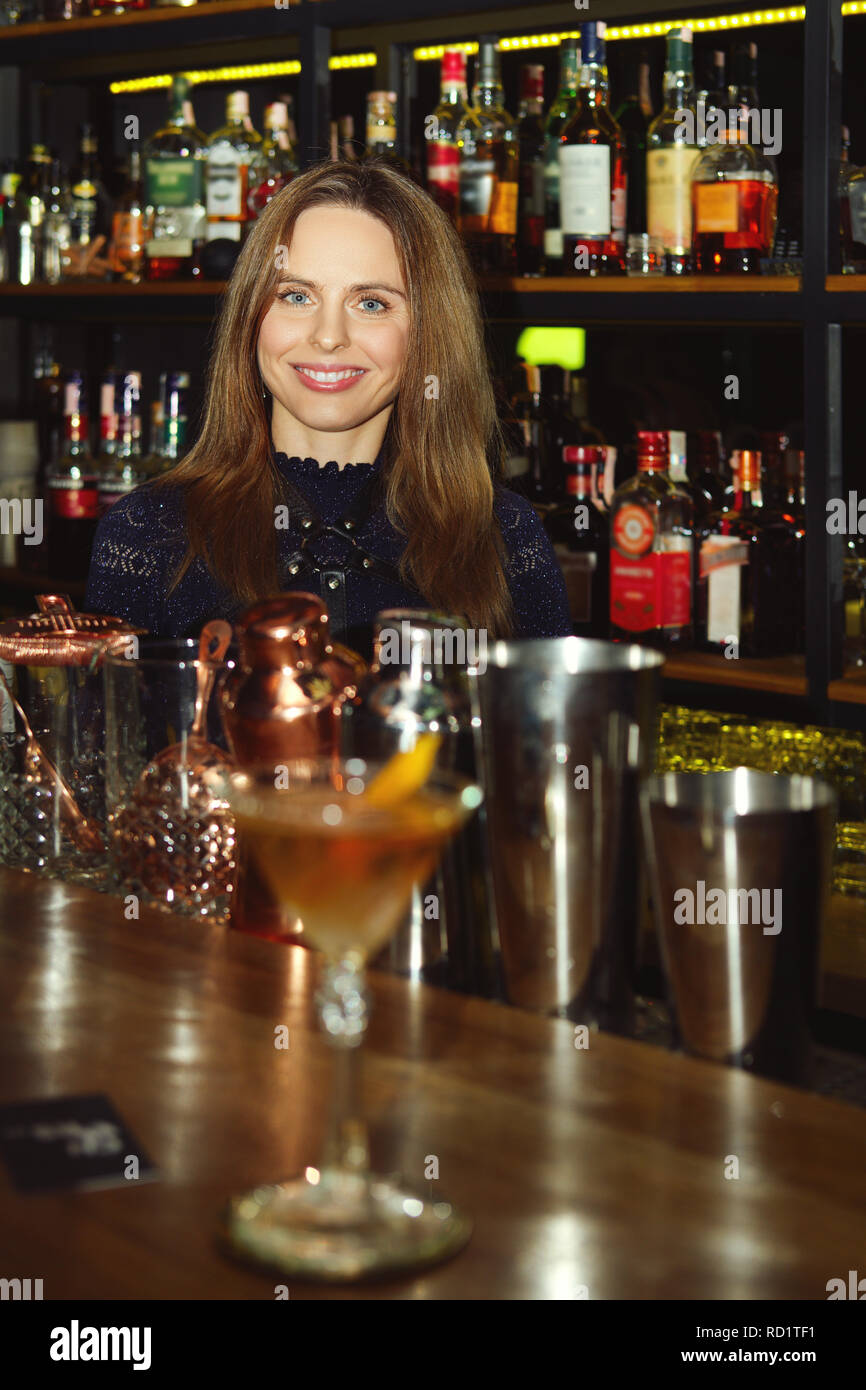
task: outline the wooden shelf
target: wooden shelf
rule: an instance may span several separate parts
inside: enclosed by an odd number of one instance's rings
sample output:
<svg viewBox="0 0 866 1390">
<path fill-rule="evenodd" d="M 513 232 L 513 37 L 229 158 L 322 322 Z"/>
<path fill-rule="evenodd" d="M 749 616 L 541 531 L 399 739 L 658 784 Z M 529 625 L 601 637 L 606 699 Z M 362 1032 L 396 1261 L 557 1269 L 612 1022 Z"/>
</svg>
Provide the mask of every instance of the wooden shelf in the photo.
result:
<svg viewBox="0 0 866 1390">
<path fill-rule="evenodd" d="M 828 688 L 828 699 L 835 701 L 866 705 L 866 671 L 859 670 L 849 672 L 839 680 L 831 682 Z"/>
<path fill-rule="evenodd" d="M 866 292 L 866 275 L 832 275 L 826 277 L 826 291 L 834 293 L 847 292 L 861 293 Z"/>
<path fill-rule="evenodd" d="M 63 593 L 82 598 L 86 590 L 86 582 L 82 580 L 63 580 L 37 573 L 32 573 L 12 567 L 0 567 L 0 590 L 8 588 L 38 593 Z"/>
<path fill-rule="evenodd" d="M 122 35 L 124 31 L 158 23 L 170 24 L 195 12 L 204 21 L 211 16 L 274 8 L 273 0 L 205 0 L 205 2 L 191 5 L 167 5 L 115 15 L 88 16 L 65 21 L 45 21 L 7 27 L 0 34 L 0 60 L 5 46 L 26 39 L 44 39 L 57 36 L 104 32 L 108 29 L 117 30 Z M 302 0 L 282 0 L 281 9 L 298 8 Z"/>
<path fill-rule="evenodd" d="M 669 654 L 666 658 L 663 674 L 664 679 L 757 691 L 786 696 L 807 696 L 808 690 L 804 656 L 788 656 L 773 658 L 751 658 L 729 659 L 714 653 L 691 652 L 679 654 Z"/>
<path fill-rule="evenodd" d="M 203 295 L 218 295 L 224 291 L 228 282 L 203 280 L 181 281 L 151 281 L 135 284 L 89 279 L 81 277 L 52 284 L 39 283 L 28 285 L 5 282 L 0 285 L 0 297 L 61 299 L 71 297 L 78 297 L 141 298 L 155 296 L 193 297 Z"/>
<path fill-rule="evenodd" d="M 800 276 L 773 275 L 759 276 L 728 276 L 695 275 L 681 278 L 664 276 L 598 276 L 515 277 L 500 275 L 481 276 L 482 288 L 494 292 L 542 293 L 582 295 L 586 293 L 691 295 L 698 294 L 751 294 L 780 293 L 797 294 L 802 290 Z"/>
</svg>

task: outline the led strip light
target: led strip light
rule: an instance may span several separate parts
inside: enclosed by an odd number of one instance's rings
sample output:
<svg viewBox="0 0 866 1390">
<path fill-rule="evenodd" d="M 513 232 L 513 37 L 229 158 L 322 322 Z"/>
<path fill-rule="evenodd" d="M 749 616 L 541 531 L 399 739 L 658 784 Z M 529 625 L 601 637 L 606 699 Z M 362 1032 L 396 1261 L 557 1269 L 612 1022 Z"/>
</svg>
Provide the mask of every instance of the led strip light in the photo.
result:
<svg viewBox="0 0 866 1390">
<path fill-rule="evenodd" d="M 720 32 L 780 23 L 801 22 L 805 20 L 805 5 L 794 6 L 706 18 L 680 18 L 623 26 L 608 26 L 605 34 L 606 42 L 665 36 L 670 29 L 682 26 L 690 28 L 694 33 Z M 280 62 L 216 68 L 184 73 L 194 86 L 209 82 L 248 80 L 278 76 L 293 76 L 301 71 L 301 63 L 295 59 Z M 554 33 L 507 37 L 499 40 L 498 47 L 502 52 L 558 47 L 564 39 L 581 37 L 579 29 Z M 113 82 L 109 86 L 113 95 L 170 87 L 172 78 L 170 73 Z M 478 42 L 471 41 L 419 47 L 412 51 L 417 62 L 440 60 L 446 48 L 459 50 L 471 56 L 478 53 Z M 328 68 L 333 71 L 375 67 L 378 61 L 376 53 L 358 53 L 331 57 Z M 842 16 L 866 14 L 866 0 L 847 0 L 842 6 Z"/>
</svg>

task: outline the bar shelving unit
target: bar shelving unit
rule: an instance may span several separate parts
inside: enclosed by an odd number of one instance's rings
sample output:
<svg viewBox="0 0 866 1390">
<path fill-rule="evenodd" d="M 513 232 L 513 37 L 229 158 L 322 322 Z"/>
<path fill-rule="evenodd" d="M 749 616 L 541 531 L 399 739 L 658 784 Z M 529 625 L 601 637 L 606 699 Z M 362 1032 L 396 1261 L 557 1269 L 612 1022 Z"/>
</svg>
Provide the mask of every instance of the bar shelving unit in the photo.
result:
<svg viewBox="0 0 866 1390">
<path fill-rule="evenodd" d="M 841 368 L 844 326 L 866 324 L 866 276 L 841 275 L 836 184 L 841 120 L 842 0 L 810 0 L 806 8 L 802 89 L 804 209 L 802 274 L 720 279 L 583 281 L 521 277 L 486 277 L 481 287 L 488 320 L 505 324 L 682 325 L 692 331 L 738 325 L 784 328 L 801 336 L 807 501 L 806 657 L 750 662 L 694 653 L 670 658 L 666 670 L 667 697 L 751 712 L 866 729 L 866 676 L 842 673 L 842 546 L 825 531 L 825 499 L 842 494 Z M 413 49 L 419 45 L 473 39 L 483 33 L 512 34 L 576 29 L 590 14 L 564 1 L 527 7 L 496 0 L 348 0 L 298 0 L 278 9 L 272 0 L 216 0 L 189 8 L 159 8 L 132 14 L 0 29 L 0 155 L 15 154 L 33 138 L 38 82 L 91 83 L 217 64 L 300 59 L 298 115 L 302 161 L 327 145 L 333 55 L 364 51 L 376 54 L 368 84 L 394 88 L 404 111 L 417 86 Z M 0 317 L 26 326 L 41 321 L 111 323 L 205 322 L 212 319 L 225 285 L 212 282 L 127 286 L 93 282 L 30 286 L 0 285 Z M 743 12 L 745 6 L 654 0 L 594 0 L 591 17 L 615 24 Z M 0 589 L 14 582 L 0 570 Z"/>
</svg>

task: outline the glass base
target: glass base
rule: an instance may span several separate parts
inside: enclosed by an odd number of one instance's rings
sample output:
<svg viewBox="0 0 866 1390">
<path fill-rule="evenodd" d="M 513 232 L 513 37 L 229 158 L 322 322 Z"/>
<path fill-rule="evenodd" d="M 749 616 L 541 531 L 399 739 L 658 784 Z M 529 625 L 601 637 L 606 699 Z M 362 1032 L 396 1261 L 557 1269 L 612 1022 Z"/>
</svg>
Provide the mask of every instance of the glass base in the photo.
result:
<svg viewBox="0 0 866 1390">
<path fill-rule="evenodd" d="M 231 1252 L 242 1259 L 303 1279 L 332 1282 L 351 1282 L 431 1265 L 456 1254 L 469 1241 L 473 1223 L 448 1202 L 426 1198 L 406 1185 L 398 1175 L 353 1174 L 338 1170 L 307 1169 L 304 1175 L 279 1184 L 261 1187 L 229 1201 L 223 1217 L 222 1240 Z"/>
</svg>

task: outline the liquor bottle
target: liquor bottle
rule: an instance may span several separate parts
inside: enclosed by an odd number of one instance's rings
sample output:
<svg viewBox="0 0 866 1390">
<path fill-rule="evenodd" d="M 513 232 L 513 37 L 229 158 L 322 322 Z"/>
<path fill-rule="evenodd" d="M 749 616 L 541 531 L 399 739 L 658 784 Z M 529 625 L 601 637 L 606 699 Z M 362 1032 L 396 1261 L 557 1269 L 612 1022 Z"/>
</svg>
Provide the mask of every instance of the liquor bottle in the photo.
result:
<svg viewBox="0 0 866 1390">
<path fill-rule="evenodd" d="M 86 578 L 99 512 L 98 478 L 90 447 L 87 405 L 82 374 L 76 371 L 69 374 L 64 387 L 64 446 L 60 458 L 48 474 L 51 560 L 52 572 L 65 579 Z"/>
<path fill-rule="evenodd" d="M 46 147 L 40 144 L 33 144 L 19 193 L 22 198 L 23 217 L 19 233 L 19 280 L 23 285 L 45 280 L 45 262 L 46 256 L 45 235 L 50 195 L 51 157 Z"/>
<path fill-rule="evenodd" d="M 507 486 L 527 498 L 541 512 L 549 504 L 550 488 L 547 463 L 548 429 L 548 416 L 542 388 L 542 367 L 522 362 L 517 369 L 522 378 L 520 387 L 513 399 L 513 412 L 522 435 L 521 452 L 510 457 Z"/>
<path fill-rule="evenodd" d="M 169 116 L 167 122 L 144 145 L 144 159 L 146 215 L 151 236 L 146 245 L 145 276 L 147 280 L 185 279 L 199 274 L 198 261 L 206 230 L 206 214 L 204 197 L 205 139 L 195 126 L 188 100 L 189 80 L 181 74 L 172 78 Z"/>
<path fill-rule="evenodd" d="M 141 376 L 138 371 L 115 374 L 115 440 L 111 453 L 102 458 L 99 477 L 99 492 L 100 510 L 101 514 L 142 483 L 146 477 L 142 464 Z M 111 388 L 108 381 L 103 384 L 106 391 Z"/>
<path fill-rule="evenodd" d="M 106 197 L 102 183 L 97 150 L 97 140 L 92 125 L 86 123 L 81 126 L 80 159 L 72 184 L 71 217 L 71 245 L 80 255 L 99 236 L 107 237 L 110 232 Z"/>
<path fill-rule="evenodd" d="M 625 143 L 627 184 L 626 227 L 627 234 L 641 234 L 647 231 L 646 151 L 649 124 L 653 117 L 650 98 L 649 79 L 650 67 L 645 51 L 641 50 L 637 60 L 630 63 L 627 73 L 627 95 L 613 114 L 622 131 Z"/>
<path fill-rule="evenodd" d="M 397 97 L 394 91 L 377 91 L 368 92 L 367 101 L 366 138 L 366 152 L 372 156 L 385 154 L 397 155 L 397 129 L 395 109 Z"/>
<path fill-rule="evenodd" d="M 206 173 L 207 240 L 225 239 L 241 243 L 252 220 L 248 203 L 249 191 L 262 181 L 262 136 L 252 128 L 249 117 L 249 97 L 247 91 L 234 91 L 227 96 L 226 123 L 212 135 L 208 143 Z"/>
<path fill-rule="evenodd" d="M 696 431 L 692 457 L 693 461 L 689 473 L 692 483 L 696 523 L 703 521 L 711 512 L 725 509 L 725 485 L 722 473 L 722 453 L 721 434 L 713 431 Z"/>
<path fill-rule="evenodd" d="M 276 102 L 266 106 L 264 118 L 264 135 L 263 150 L 264 176 L 261 181 L 251 192 L 249 198 L 249 210 L 253 218 L 258 216 L 270 200 L 274 197 L 288 184 L 298 171 L 289 140 L 288 121 L 288 110 L 282 102 Z"/>
<path fill-rule="evenodd" d="M 797 650 L 802 622 L 803 596 L 800 585 L 802 540 L 790 518 L 764 507 L 760 479 L 761 460 L 758 451 L 740 451 L 738 490 L 734 506 L 729 512 L 712 514 L 701 527 L 697 607 L 701 645 L 708 650 L 721 650 L 732 656 L 758 657 L 789 654 Z"/>
<path fill-rule="evenodd" d="M 340 159 L 339 134 L 339 126 L 338 121 L 332 120 L 329 124 L 329 160 L 337 163 Z"/>
<path fill-rule="evenodd" d="M 471 114 L 467 99 L 466 56 L 461 50 L 447 49 L 443 53 L 440 82 L 440 100 L 435 110 L 425 121 L 426 167 L 427 189 L 455 224 L 458 218 L 460 149 L 458 142 L 458 129 L 461 122 Z"/>
<path fill-rule="evenodd" d="M 355 145 L 354 130 L 354 119 L 352 115 L 344 115 L 338 119 L 338 127 L 341 157 L 348 162 L 358 162 L 359 158 Z M 288 134 L 288 111 L 287 113 L 287 136 Z M 295 172 L 297 172 L 297 164 L 295 159 Z"/>
<path fill-rule="evenodd" d="M 567 275 L 625 274 L 626 180 L 624 138 L 607 105 L 608 80 L 604 36 L 606 26 L 600 22 L 581 25 L 582 64 L 580 71 L 577 109 L 561 132 L 559 154 L 560 180 L 560 211 L 563 240 L 563 272 Z"/>
<path fill-rule="evenodd" d="M 610 600 L 610 637 L 615 641 L 638 641 L 661 649 L 682 649 L 692 644 L 692 599 L 693 516 L 689 498 L 667 478 L 668 440 L 666 431 L 640 431 L 637 436 L 637 474 L 617 487 L 611 505 Z"/>
<path fill-rule="evenodd" d="M 843 273 L 866 273 L 866 170 L 850 164 L 848 148 L 849 143 L 847 127 L 843 127 L 843 138 L 840 159 L 839 191 Z"/>
<path fill-rule="evenodd" d="M 190 385 L 190 375 L 184 371 L 173 371 L 160 374 L 159 391 L 162 410 L 162 471 L 167 471 L 182 459 L 187 450 L 188 404 Z"/>
<path fill-rule="evenodd" d="M 725 116 L 728 108 L 725 53 L 721 50 L 705 50 L 697 59 L 698 77 L 695 106 L 698 114 L 697 129 L 697 145 L 702 148 L 707 145 L 707 125 L 714 119 L 714 113 L 722 112 Z"/>
<path fill-rule="evenodd" d="M 602 462 L 600 449 L 586 446 L 566 447 L 562 454 L 567 496 L 544 517 L 544 526 L 551 540 L 565 579 L 574 635 L 604 639 L 608 636 L 609 574 L 609 531 L 607 518 L 593 503 L 594 480 Z"/>
<path fill-rule="evenodd" d="M 111 257 L 115 278 L 126 283 L 138 283 L 143 279 L 144 269 L 145 246 L 149 238 L 149 229 L 145 213 L 145 203 L 140 152 L 133 150 L 130 155 L 129 169 L 126 185 L 117 203 L 112 222 Z"/>
<path fill-rule="evenodd" d="M 548 112 L 545 127 L 545 240 L 544 244 L 546 272 L 550 275 L 561 274 L 563 267 L 563 251 L 560 212 L 559 179 L 559 146 L 562 132 L 576 110 L 580 62 L 580 47 L 575 39 L 564 39 L 560 46 L 560 70 L 558 96 Z"/>
<path fill-rule="evenodd" d="M 692 61 L 692 30 L 680 26 L 667 34 L 663 108 L 648 130 L 647 177 L 648 231 L 651 237 L 658 237 L 664 246 L 666 273 L 674 276 L 690 273 L 692 239 L 691 181 L 698 154 Z"/>
<path fill-rule="evenodd" d="M 103 373 L 100 383 L 99 395 L 100 409 L 99 446 L 97 460 L 100 477 L 112 468 L 117 448 L 118 430 L 118 415 L 117 402 L 120 374 L 115 368 L 108 368 Z"/>
<path fill-rule="evenodd" d="M 733 47 L 731 61 L 731 81 L 728 88 L 728 105 L 743 113 L 759 107 L 758 86 L 758 55 L 757 44 L 751 41 L 737 42 Z"/>
<path fill-rule="evenodd" d="M 46 282 L 54 284 L 60 281 L 64 272 L 64 259 L 68 252 L 71 236 L 70 211 L 70 191 L 59 159 L 53 157 L 50 162 L 47 189 L 47 198 L 43 228 L 42 275 Z"/>
<path fill-rule="evenodd" d="M 20 283 L 21 251 L 21 226 L 26 220 L 23 191 L 19 192 L 22 179 L 21 173 L 13 167 L 5 168 L 0 185 L 2 212 L 3 277 L 13 283 Z M 25 265 L 29 264 L 29 258 L 25 257 Z"/>
<path fill-rule="evenodd" d="M 514 270 L 517 226 L 519 164 L 515 121 L 504 108 L 499 59 L 495 41 L 482 41 L 479 46 L 476 80 L 472 93 L 473 109 L 462 118 L 458 126 L 457 140 L 460 150 L 458 227 L 464 237 L 470 257 L 477 270 L 506 272 Z"/>
<path fill-rule="evenodd" d="M 772 510 L 783 509 L 787 498 L 787 479 L 785 471 L 785 455 L 790 446 L 789 436 L 785 432 L 773 431 L 761 431 L 759 435 L 761 466 L 761 490 L 763 505 Z"/>
<path fill-rule="evenodd" d="M 60 365 L 56 358 L 49 331 L 43 330 L 40 334 L 34 357 L 34 405 L 38 440 L 37 496 L 45 496 L 48 474 L 60 456 L 64 441 L 64 387 Z M 28 551 L 34 548 L 26 547 Z"/>
<path fill-rule="evenodd" d="M 519 199 L 518 212 L 517 264 L 518 274 L 539 275 L 544 267 L 545 200 L 545 132 L 542 112 L 544 89 L 544 69 L 542 65 L 524 65 L 521 69 L 520 101 L 518 112 Z"/>
<path fill-rule="evenodd" d="M 695 269 L 701 274 L 761 274 L 762 260 L 769 257 L 773 245 L 778 205 L 778 184 L 773 161 L 758 148 L 746 142 L 746 129 L 729 127 L 726 132 L 721 132 L 718 142 L 707 147 L 695 164 L 692 181 Z"/>
</svg>

